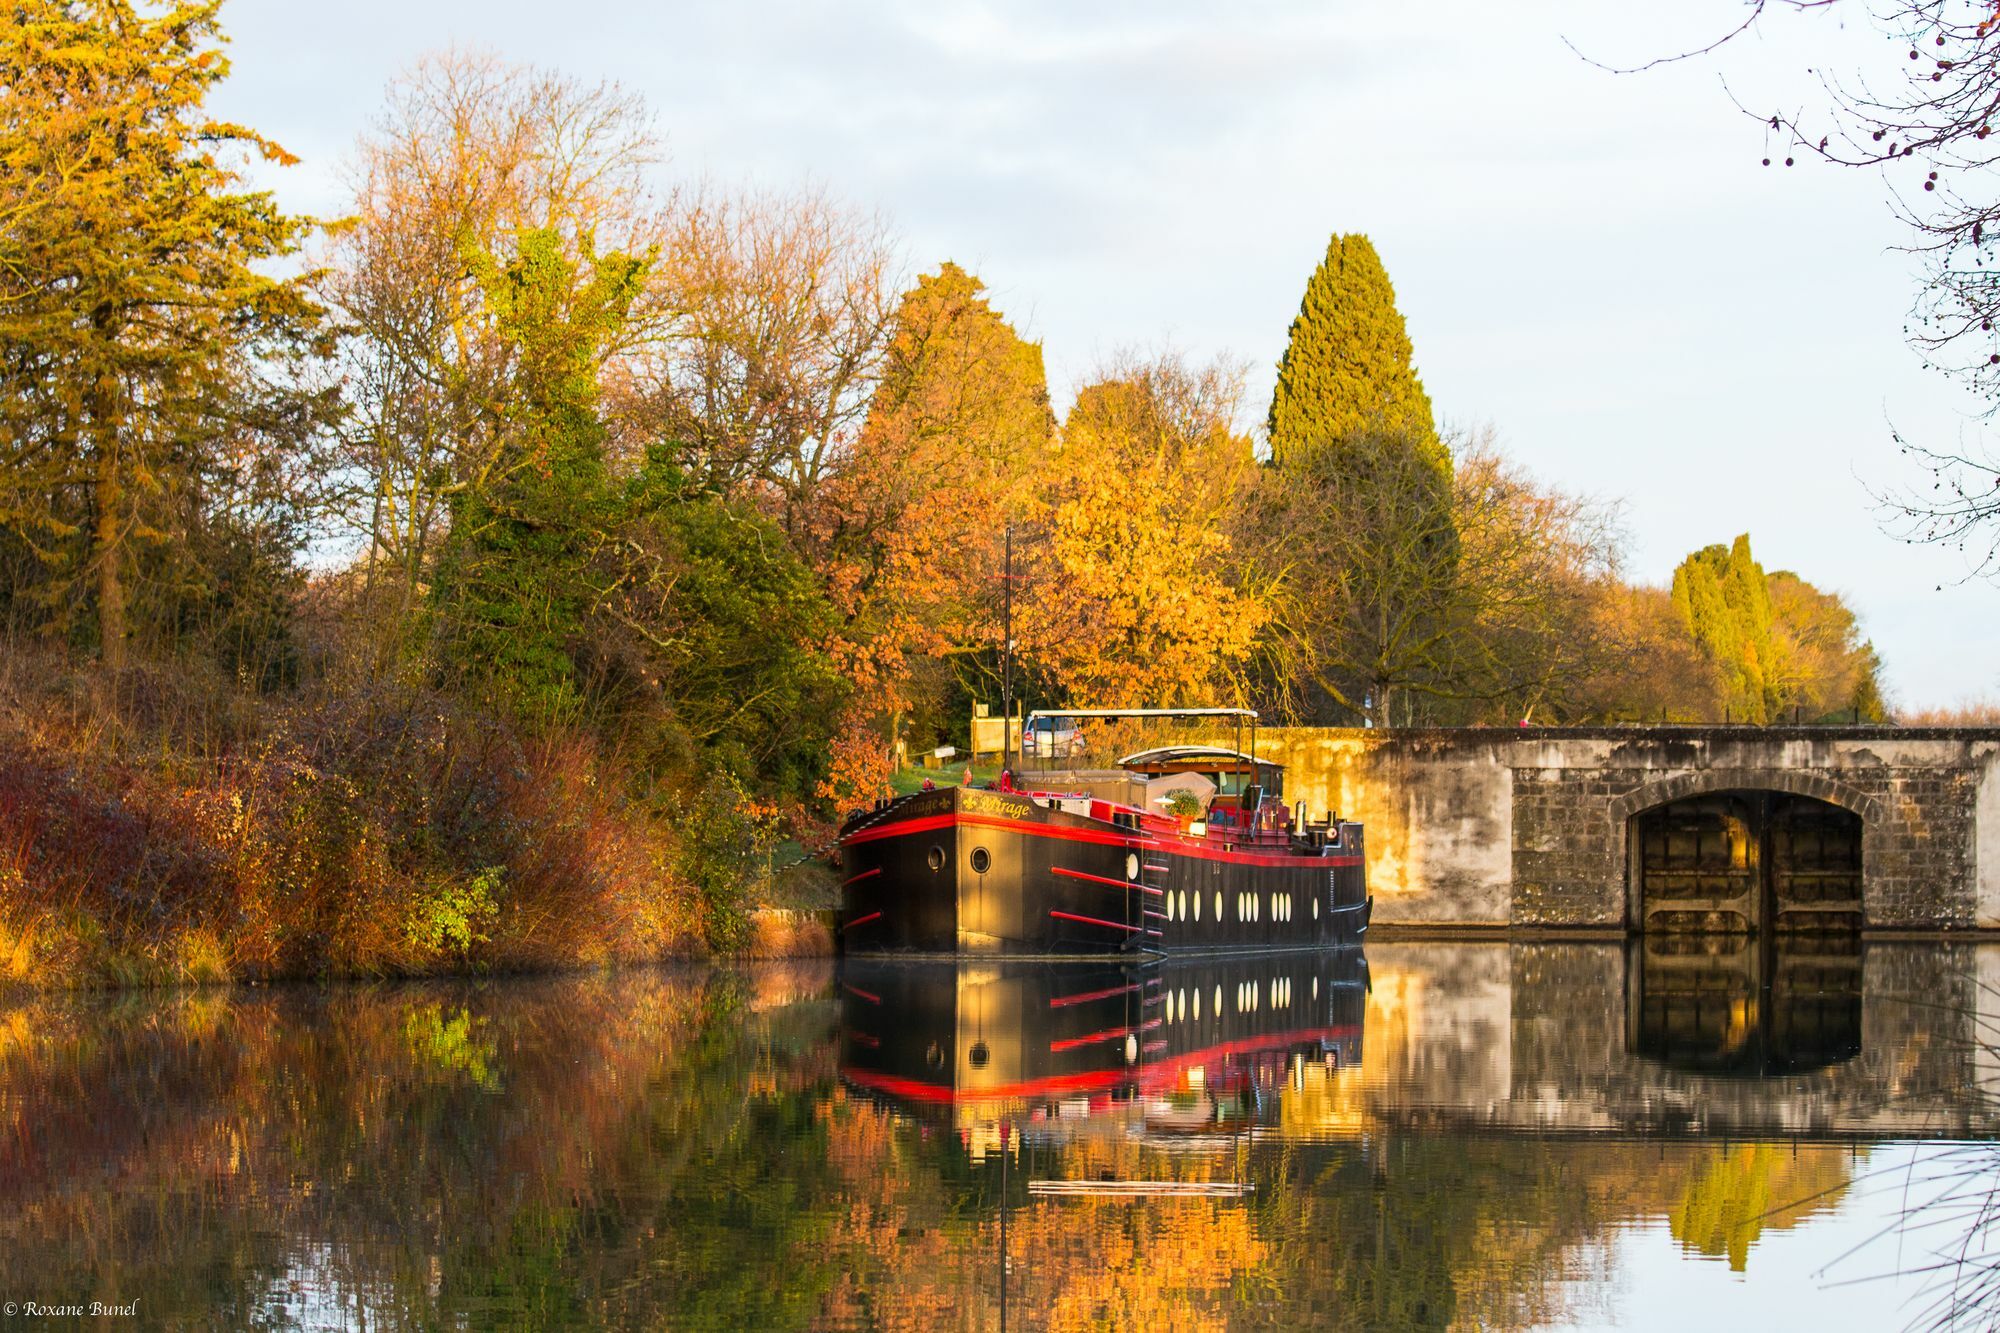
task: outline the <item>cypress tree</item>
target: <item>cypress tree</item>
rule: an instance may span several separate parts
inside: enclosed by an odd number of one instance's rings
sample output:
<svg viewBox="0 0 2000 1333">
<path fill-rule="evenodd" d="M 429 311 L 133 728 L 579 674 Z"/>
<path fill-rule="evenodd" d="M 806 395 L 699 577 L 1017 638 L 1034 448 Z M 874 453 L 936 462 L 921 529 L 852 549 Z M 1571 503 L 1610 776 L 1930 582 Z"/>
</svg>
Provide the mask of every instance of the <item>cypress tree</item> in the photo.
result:
<svg viewBox="0 0 2000 1333">
<path fill-rule="evenodd" d="M 1731 715 L 1749 723 L 1769 722 L 1773 703 L 1769 674 L 1777 653 L 1766 574 L 1752 556 L 1748 535 L 1739 535 L 1731 546 L 1712 545 L 1690 554 L 1674 572 L 1671 595 L 1695 640 L 1720 670 Z"/>
<path fill-rule="evenodd" d="M 1309 280 L 1280 365 L 1268 421 L 1273 460 L 1281 463 L 1289 452 L 1375 428 L 1410 434 L 1447 474 L 1450 462 L 1436 434 L 1430 401 L 1412 365 L 1412 347 L 1387 274 L 1371 242 L 1362 234 L 1332 236 L 1325 258 Z"/>
</svg>

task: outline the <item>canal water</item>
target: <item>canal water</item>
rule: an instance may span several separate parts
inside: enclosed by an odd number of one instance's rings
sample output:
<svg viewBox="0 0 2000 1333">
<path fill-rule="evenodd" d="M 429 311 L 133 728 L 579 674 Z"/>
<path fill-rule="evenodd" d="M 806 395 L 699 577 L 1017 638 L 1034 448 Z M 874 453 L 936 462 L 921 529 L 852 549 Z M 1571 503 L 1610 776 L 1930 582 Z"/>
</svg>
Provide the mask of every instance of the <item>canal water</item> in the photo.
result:
<svg viewBox="0 0 2000 1333">
<path fill-rule="evenodd" d="M 681 1328 L 1865 1328 L 1992 1323 L 1999 1244 L 1984 1207 L 2000 1178 L 1998 1072 L 2000 949 L 1949 943 L 1840 943 L 1805 948 L 1380 942 L 1360 952 L 1142 968 L 797 964 L 452 984 L 275 988 L 0 1001 L 0 1311 L 11 1328 L 48 1307 L 135 1307 L 106 1326 L 373 1328 L 637 1326 Z"/>
</svg>

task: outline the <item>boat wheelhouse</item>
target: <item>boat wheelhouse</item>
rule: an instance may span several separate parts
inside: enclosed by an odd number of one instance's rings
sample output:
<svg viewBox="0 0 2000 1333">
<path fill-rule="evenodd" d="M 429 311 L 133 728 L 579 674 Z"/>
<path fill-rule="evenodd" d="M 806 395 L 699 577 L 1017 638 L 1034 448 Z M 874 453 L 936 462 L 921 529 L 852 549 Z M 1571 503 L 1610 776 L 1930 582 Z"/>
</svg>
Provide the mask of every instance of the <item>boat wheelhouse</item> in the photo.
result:
<svg viewBox="0 0 2000 1333">
<path fill-rule="evenodd" d="M 948 787 L 885 801 L 847 821 L 838 842 L 842 879 L 839 925 L 843 950 L 849 953 L 1059 955 L 1317 949 L 1359 942 L 1372 908 L 1365 887 L 1363 829 L 1329 812 L 1314 821 L 1303 804 L 1285 805 L 1282 766 L 1255 756 L 1251 750 L 1204 746 L 1163 747 L 1126 756 L 1111 779 L 1066 785 L 1059 774 L 1038 775 L 1036 787 L 1016 790 L 1009 772 L 997 787 Z M 1078 710 L 1062 717 L 1176 716 L 1167 710 Z M 1256 719 L 1249 710 L 1200 710 L 1201 715 Z"/>
</svg>

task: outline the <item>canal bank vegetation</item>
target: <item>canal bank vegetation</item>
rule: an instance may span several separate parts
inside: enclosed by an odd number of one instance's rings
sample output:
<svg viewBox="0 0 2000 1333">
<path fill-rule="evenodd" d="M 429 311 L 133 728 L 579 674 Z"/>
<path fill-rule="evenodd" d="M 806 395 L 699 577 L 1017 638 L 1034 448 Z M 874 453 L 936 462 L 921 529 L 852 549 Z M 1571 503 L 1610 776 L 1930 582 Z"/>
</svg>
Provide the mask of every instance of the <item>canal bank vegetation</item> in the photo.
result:
<svg viewBox="0 0 2000 1333">
<path fill-rule="evenodd" d="M 345 171 L 353 196 L 335 223 L 289 215 L 262 184 L 292 158 L 251 128 L 211 122 L 204 102 L 228 70 L 216 3 L 34 0 L 0 36 L 0 603 L 0 973 L 39 981 L 131 981 L 549 966 L 755 946 L 759 900 L 803 906 L 815 890 L 758 879 L 826 845 L 836 819 L 887 789 L 899 754 L 962 741 L 970 706 L 998 696 L 1009 618 L 1016 691 L 1046 705 L 1255 704 L 1274 720 L 1383 725 L 1881 717 L 1874 655 L 1839 598 L 1756 566 L 1746 544 L 1696 554 L 1669 591 L 1624 579 L 1615 505 L 1547 484 L 1504 454 L 1493 431 L 1438 427 L 1385 269 L 1367 237 L 1337 234 L 1307 285 L 1264 426 L 1247 430 L 1243 366 L 1162 352 L 1107 357 L 1059 412 L 1043 360 L 967 270 L 947 261 L 913 277 L 887 224 L 820 191 L 745 191 L 668 175 L 651 113 L 627 92 L 464 52 L 429 58 L 399 79 Z"/>
</svg>

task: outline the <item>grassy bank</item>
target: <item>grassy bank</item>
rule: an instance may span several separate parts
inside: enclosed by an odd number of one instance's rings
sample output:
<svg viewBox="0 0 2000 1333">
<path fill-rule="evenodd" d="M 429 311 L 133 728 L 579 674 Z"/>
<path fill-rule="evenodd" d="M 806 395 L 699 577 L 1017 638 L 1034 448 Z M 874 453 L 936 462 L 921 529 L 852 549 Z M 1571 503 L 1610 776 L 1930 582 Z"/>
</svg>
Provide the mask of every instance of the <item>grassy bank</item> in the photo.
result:
<svg viewBox="0 0 2000 1333">
<path fill-rule="evenodd" d="M 773 947 L 769 929 L 753 917 L 761 899 L 803 907 L 820 895 L 821 868 L 804 864 L 760 885 L 770 829 L 722 790 L 635 791 L 586 734 L 530 736 L 458 700 L 407 685 L 324 682 L 268 697 L 187 662 L 137 667 L 112 680 L 58 650 L 0 641 L 0 983 L 75 986 L 549 969 Z"/>
</svg>

